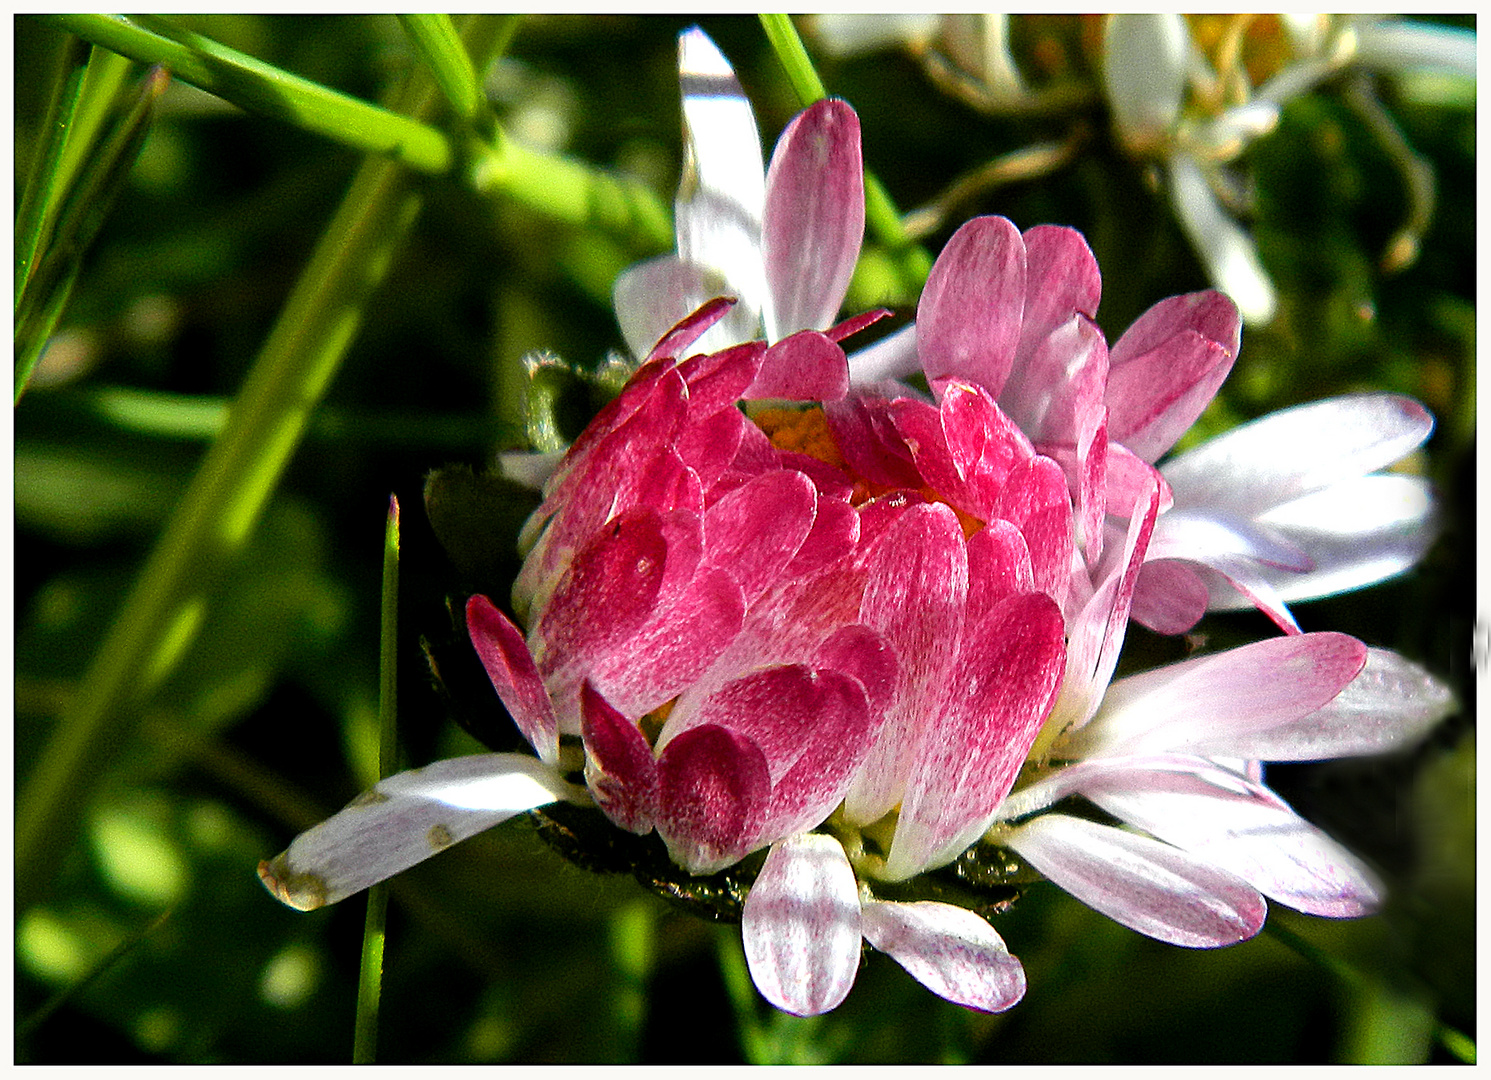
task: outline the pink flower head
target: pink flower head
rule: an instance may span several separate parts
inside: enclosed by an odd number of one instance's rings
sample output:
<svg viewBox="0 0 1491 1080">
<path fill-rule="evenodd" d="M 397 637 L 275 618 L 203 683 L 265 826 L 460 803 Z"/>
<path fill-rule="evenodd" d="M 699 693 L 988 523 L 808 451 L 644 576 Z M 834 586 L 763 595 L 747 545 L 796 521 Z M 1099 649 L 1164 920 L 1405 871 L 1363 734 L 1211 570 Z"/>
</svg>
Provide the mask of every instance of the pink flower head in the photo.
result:
<svg viewBox="0 0 1491 1080">
<path fill-rule="evenodd" d="M 622 830 L 657 835 L 686 872 L 707 875 L 773 845 L 762 887 L 747 900 L 747 950 L 774 970 L 805 962 L 821 974 L 825 956 L 793 951 L 800 916 L 770 898 L 788 882 L 819 879 L 801 861 L 831 859 L 832 903 L 854 909 L 856 943 L 861 930 L 939 992 L 982 1008 L 1007 1007 L 1024 977 L 983 920 L 945 905 L 899 907 L 859 896 L 855 873 L 896 881 L 953 860 L 990 825 L 1058 694 L 1066 651 L 1061 607 L 1073 549 L 1070 505 L 1058 465 L 1039 456 L 987 395 L 972 385 L 947 392 L 942 403 L 847 399 L 847 362 L 836 339 L 864 322 L 691 356 L 687 348 L 726 308 L 712 303 L 664 336 L 620 395 L 595 418 L 552 475 L 527 531 L 532 544 L 513 593 L 521 624 L 480 595 L 466 605 L 469 634 L 499 696 L 537 755 L 462 759 L 505 799 L 495 812 L 476 797 L 438 811 L 416 778 L 392 782 L 299 839 L 265 874 L 284 899 L 329 902 L 367 883 L 433 853 L 427 844 L 401 844 L 389 856 L 368 851 L 412 819 L 428 831 L 432 815 L 480 814 L 483 826 L 556 799 L 594 803 Z M 833 961 L 831 978 L 802 993 L 762 986 L 775 1003 L 799 1013 L 829 1009 L 847 974 Z M 997 995 L 986 974 L 968 976 L 964 946 L 1003 956 Z M 856 841 L 856 869 L 838 839 L 813 833 L 833 814 L 838 834 L 882 838 Z M 377 867 L 345 873 L 349 846 Z"/>
</svg>

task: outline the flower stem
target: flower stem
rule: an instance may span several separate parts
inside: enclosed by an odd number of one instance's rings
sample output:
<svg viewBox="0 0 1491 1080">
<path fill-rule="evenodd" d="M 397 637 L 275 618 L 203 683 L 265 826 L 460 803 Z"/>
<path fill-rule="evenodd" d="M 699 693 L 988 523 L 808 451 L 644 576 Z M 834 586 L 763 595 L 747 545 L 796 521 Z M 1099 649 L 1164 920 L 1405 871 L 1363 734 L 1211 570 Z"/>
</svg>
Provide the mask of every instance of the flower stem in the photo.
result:
<svg viewBox="0 0 1491 1080">
<path fill-rule="evenodd" d="M 379 766 L 380 780 L 393 774 L 397 765 L 397 624 L 400 534 L 399 504 L 396 496 L 391 496 L 384 537 L 380 630 Z M 361 960 L 352 1057 L 353 1064 L 371 1064 L 376 1061 L 378 1028 L 388 895 L 387 882 L 379 882 L 369 889 Z"/>
</svg>

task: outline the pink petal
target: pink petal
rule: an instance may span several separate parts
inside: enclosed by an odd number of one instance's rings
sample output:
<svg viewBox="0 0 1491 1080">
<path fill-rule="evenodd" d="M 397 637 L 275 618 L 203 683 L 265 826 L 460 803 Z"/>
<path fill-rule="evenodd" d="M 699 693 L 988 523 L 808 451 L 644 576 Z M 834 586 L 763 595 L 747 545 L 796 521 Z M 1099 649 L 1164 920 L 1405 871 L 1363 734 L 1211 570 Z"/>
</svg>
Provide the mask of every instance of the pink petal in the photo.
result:
<svg viewBox="0 0 1491 1080">
<path fill-rule="evenodd" d="M 680 356 L 707 331 L 728 314 L 737 302 L 729 296 L 718 296 L 705 302 L 681 319 L 661 336 L 645 358 L 647 362 L 662 358 L 675 358 Z"/>
<path fill-rule="evenodd" d="M 1359 917 L 1372 911 L 1380 901 L 1380 887 L 1363 864 L 1299 816 L 1272 792 L 1237 775 L 1198 760 L 1158 770 L 1114 770 L 1092 779 L 1081 789 L 1086 796 L 1109 813 L 1244 880 L 1269 897 L 1306 913 L 1335 918 Z"/>
<path fill-rule="evenodd" d="M 597 803 L 612 821 L 623 829 L 643 835 L 651 831 L 659 800 L 658 770 L 651 749 L 638 726 L 620 713 L 587 682 L 581 692 L 582 720 L 581 732 L 586 752 L 586 782 Z"/>
<path fill-rule="evenodd" d="M 1231 756 L 1270 761 L 1303 761 L 1382 754 L 1410 745 L 1457 708 L 1451 689 L 1420 666 L 1388 650 L 1368 649 L 1366 665 L 1341 692 L 1315 711 L 1268 728 L 1227 732 L 1193 738 L 1191 752 L 1212 756 Z"/>
<path fill-rule="evenodd" d="M 812 528 L 783 574 L 785 578 L 795 580 L 811 575 L 848 556 L 853 550 L 860 535 L 860 515 L 847 500 L 847 493 L 841 498 L 830 498 L 820 494 L 814 515 Z"/>
<path fill-rule="evenodd" d="M 853 109 L 842 100 L 828 99 L 815 103 L 795 118 L 780 136 L 767 173 L 762 249 L 774 312 L 768 335 L 773 341 L 803 329 L 821 330 L 829 327 L 842 302 L 858 256 L 864 228 L 864 194 L 859 121 Z"/>
<path fill-rule="evenodd" d="M 873 484 L 914 489 L 920 486 L 921 479 L 905 447 L 900 442 L 890 421 L 887 402 L 882 399 L 856 396 L 824 403 L 825 415 L 835 442 L 852 472 Z"/>
<path fill-rule="evenodd" d="M 916 750 L 926 731 L 923 703 L 941 685 L 953 658 L 947 646 L 961 634 L 967 587 L 966 547 L 955 514 L 943 504 L 921 504 L 906 509 L 891 526 L 871 556 L 859 620 L 883 635 L 895 651 L 900 667 L 895 704 L 860 777 L 846 801 L 846 815 L 854 822 L 865 823 L 878 819 L 898 802 Z"/>
<path fill-rule="evenodd" d="M 1027 437 L 982 388 L 957 381 L 949 381 L 938 385 L 943 432 L 953 460 L 969 491 L 968 499 L 975 516 L 985 520 L 994 515 L 998 498 L 1011 469 L 1034 456 L 1034 448 Z"/>
<path fill-rule="evenodd" d="M 1053 330 L 1069 321 L 1075 313 L 1091 319 L 1095 316 L 1101 296 L 1101 277 L 1096 260 L 1081 233 L 1071 228 L 1052 226 L 1035 226 L 1023 234 L 1027 263 L 1027 283 L 1020 352 L 1022 356 L 1030 355 Z"/>
<path fill-rule="evenodd" d="M 784 338 L 766 350 L 757 378 L 741 396 L 748 400 L 779 399 L 802 401 L 834 400 L 846 396 L 849 386 L 848 366 L 843 349 L 817 330 L 802 330 Z"/>
<path fill-rule="evenodd" d="M 1191 948 L 1209 948 L 1235 944 L 1256 935 L 1266 919 L 1266 905 L 1258 893 L 1235 876 L 1157 840 L 1065 815 L 1044 814 L 1009 832 L 1006 842 L 1045 876 L 1086 904 L 1129 928 L 1162 941 Z"/>
<path fill-rule="evenodd" d="M 1034 457 L 1010 471 L 995 508 L 996 514 L 1019 528 L 1027 540 L 1036 589 L 1053 597 L 1060 605 L 1064 600 L 1074 547 L 1072 512 L 1065 479 L 1059 466 L 1049 458 Z"/>
<path fill-rule="evenodd" d="M 789 469 L 763 475 L 724 496 L 706 511 L 703 523 L 708 564 L 728 570 L 740 584 L 749 601 L 773 584 L 811 532 L 817 499 L 813 485 L 804 474 Z"/>
<path fill-rule="evenodd" d="M 845 999 L 854 982 L 860 958 L 861 916 L 855 876 L 837 839 L 819 834 L 801 834 L 774 845 L 747 897 L 742 916 L 742 934 L 748 967 L 759 992 L 777 1008 L 803 1017 L 833 1010 Z"/>
<path fill-rule="evenodd" d="M 994 519 L 968 540 L 967 547 L 969 583 L 966 623 L 975 625 L 983 621 L 994 606 L 1011 595 L 1035 591 L 1030 552 L 1024 536 L 1016 526 L 1007 521 Z"/>
<path fill-rule="evenodd" d="M 500 698 L 522 733 L 545 763 L 552 766 L 558 759 L 558 725 L 550 699 L 521 631 L 484 596 L 474 595 L 467 601 L 466 616 L 469 636 Z"/>
<path fill-rule="evenodd" d="M 937 902 L 898 903 L 869 900 L 862 903 L 861 919 L 864 937 L 877 949 L 889 955 L 928 989 L 959 1005 L 995 1014 L 1011 1007 L 1023 997 L 1027 985 L 1022 964 L 1008 952 L 1001 937 L 983 918 L 963 908 Z"/>
<path fill-rule="evenodd" d="M 922 723 L 928 727 L 908 777 L 897 828 L 884 872 L 888 880 L 900 880 L 953 859 L 987 827 L 997 808 L 1010 789 L 1059 690 L 1065 656 L 1063 619 L 1052 599 L 1037 593 L 1014 597 L 996 606 L 980 624 L 967 626 L 957 659 L 944 684 L 917 704 Z"/>
<path fill-rule="evenodd" d="M 661 707 L 697 680 L 719 656 L 741 630 L 747 603 L 736 580 L 723 569 L 703 570 L 679 598 L 589 667 L 589 679 L 606 698 L 634 717 Z"/>
<path fill-rule="evenodd" d="M 721 478 L 739 451 L 749 423 L 736 407 L 727 407 L 697 419 L 691 418 L 679 434 L 675 447 L 679 459 L 695 473 L 704 492 L 708 492 Z"/>
<path fill-rule="evenodd" d="M 696 416 L 705 416 L 717 410 L 733 406 L 756 377 L 767 349 L 766 343 L 759 341 L 748 341 L 716 352 L 693 355 L 680 363 L 677 370 L 686 383 L 690 412 Z"/>
<path fill-rule="evenodd" d="M 655 824 L 674 861 L 694 875 L 714 873 L 738 861 L 755 846 L 771 788 L 765 759 L 760 750 L 745 737 L 713 724 L 687 730 L 669 742 L 658 759 L 659 807 Z"/>
<path fill-rule="evenodd" d="M 1076 443 L 1082 417 L 1102 409 L 1108 372 L 1108 351 L 1101 330 L 1087 316 L 1069 313 L 1066 320 L 1046 330 L 1044 336 L 1034 341 L 1030 354 L 1022 354 L 997 399 L 1000 405 L 1035 442 Z"/>
<path fill-rule="evenodd" d="M 1180 560 L 1160 560 L 1145 562 L 1137 581 L 1131 608 L 1131 619 L 1160 634 L 1181 634 L 1191 629 L 1207 611 L 1209 591 L 1193 570 Z"/>
<path fill-rule="evenodd" d="M 559 582 L 534 631 L 535 638 L 534 659 L 542 673 L 552 680 L 580 670 L 643 626 L 655 611 L 670 604 L 691 581 L 699 556 L 698 523 L 687 514 L 660 515 L 649 509 L 631 510 L 608 523 L 575 558 Z"/>
<path fill-rule="evenodd" d="M 816 666 L 841 672 L 857 679 L 865 691 L 872 716 L 881 713 L 890 700 L 896 684 L 897 664 L 893 651 L 882 636 L 869 628 L 858 624 L 852 624 L 840 628 L 822 643 L 812 661 Z"/>
<path fill-rule="evenodd" d="M 918 348 L 928 380 L 956 377 L 975 383 L 997 399 L 1011 370 L 1021 333 L 1027 278 L 1025 246 L 1015 225 L 1000 217 L 978 217 L 966 223 L 953 234 L 934 264 L 920 298 L 916 319 Z"/>
<path fill-rule="evenodd" d="M 1147 353 L 1110 366 L 1105 399 L 1109 409 L 1109 437 L 1121 442 L 1145 461 L 1155 462 L 1194 423 L 1230 372 L 1236 354 L 1192 330 L 1184 330 L 1165 340 Z"/>
<path fill-rule="evenodd" d="M 832 342 L 841 343 L 848 338 L 857 334 L 877 322 L 894 314 L 889 308 L 877 308 L 850 317 L 826 329 L 824 333 Z"/>
<path fill-rule="evenodd" d="M 757 314 L 750 308 L 727 299 L 734 291 L 719 271 L 680 259 L 675 255 L 666 255 L 631 266 L 619 274 L 613 287 L 613 306 L 624 339 L 633 356 L 653 358 L 677 356 L 721 319 L 726 334 L 739 341 L 752 337 L 756 329 Z"/>
<path fill-rule="evenodd" d="M 1111 348 L 1110 364 L 1124 365 L 1150 352 L 1174 336 L 1189 330 L 1195 332 L 1205 339 L 1217 343 L 1234 356 L 1238 353 L 1240 344 L 1241 322 L 1235 305 L 1224 294 L 1210 290 L 1174 296 L 1158 302 L 1141 315 Z"/>
</svg>

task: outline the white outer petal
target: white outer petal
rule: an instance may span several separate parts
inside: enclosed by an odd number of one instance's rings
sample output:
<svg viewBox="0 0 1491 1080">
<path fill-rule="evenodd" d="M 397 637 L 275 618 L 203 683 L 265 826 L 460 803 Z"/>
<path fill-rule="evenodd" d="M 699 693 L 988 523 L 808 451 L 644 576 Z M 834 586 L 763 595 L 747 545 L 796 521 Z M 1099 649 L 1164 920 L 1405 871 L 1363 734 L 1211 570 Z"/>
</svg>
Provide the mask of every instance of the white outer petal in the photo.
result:
<svg viewBox="0 0 1491 1080">
<path fill-rule="evenodd" d="M 987 1012 L 999 1012 L 1014 1006 L 1023 996 L 1027 985 L 1022 964 L 1009 953 L 1001 937 L 983 918 L 963 908 L 936 902 L 897 903 L 865 900 L 862 907 L 863 934 L 873 947 L 891 956 L 917 980 L 938 995 L 957 1004 Z"/>
<path fill-rule="evenodd" d="M 1195 160 L 1188 155 L 1176 153 L 1167 160 L 1172 204 L 1181 225 L 1200 256 L 1214 285 L 1233 300 L 1246 323 L 1260 325 L 1270 322 L 1277 309 L 1276 293 L 1249 234 L 1222 209 Z"/>
<path fill-rule="evenodd" d="M 1206 948 L 1235 944 L 1256 934 L 1266 918 L 1266 905 L 1256 891 L 1236 877 L 1157 840 L 1064 815 L 1045 814 L 1009 832 L 1004 841 L 1059 887 L 1107 916 L 1143 934 L 1180 946 Z"/>
<path fill-rule="evenodd" d="M 791 837 L 774 845 L 747 897 L 742 914 L 742 935 L 748 967 L 759 992 L 778 1009 L 804 1016 L 830 1011 L 842 1002 L 853 985 L 859 962 L 861 933 L 860 905 L 855 875 L 839 842 L 830 836 L 809 833 Z"/>
<path fill-rule="evenodd" d="M 483 754 L 445 760 L 387 778 L 327 820 L 298 836 L 285 852 L 259 866 L 260 879 L 279 900 L 301 910 L 311 910 L 338 901 L 402 871 L 456 843 L 520 813 L 561 800 L 589 804 L 588 796 L 531 756 L 519 754 Z"/>
</svg>

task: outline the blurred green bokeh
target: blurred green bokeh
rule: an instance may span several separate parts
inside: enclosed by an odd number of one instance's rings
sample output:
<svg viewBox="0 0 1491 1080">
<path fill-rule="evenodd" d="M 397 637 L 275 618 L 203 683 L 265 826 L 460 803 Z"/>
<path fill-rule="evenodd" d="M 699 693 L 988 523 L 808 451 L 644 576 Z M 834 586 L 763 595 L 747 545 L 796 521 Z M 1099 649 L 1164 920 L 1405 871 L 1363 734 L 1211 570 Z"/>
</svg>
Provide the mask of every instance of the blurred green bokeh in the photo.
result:
<svg viewBox="0 0 1491 1080">
<path fill-rule="evenodd" d="M 1373 862 L 1390 889 L 1379 916 L 1338 924 L 1275 908 L 1260 938 L 1221 952 L 1188 952 L 1132 934 L 1048 886 L 1034 887 L 996 926 L 1029 973 L 1028 997 L 1004 1016 L 974 1015 L 931 996 L 885 956 L 871 954 L 846 1005 L 816 1021 L 777 1015 L 739 985 L 738 932 L 673 909 L 628 878 L 592 875 L 560 859 L 523 819 L 495 829 L 401 876 L 391 888 L 380 1062 L 1287 1062 L 1455 1060 L 1475 1034 L 1473 571 L 1475 88 L 1422 78 L 1379 79 L 1371 89 L 1437 179 L 1436 209 L 1416 262 L 1393 275 L 1379 269 L 1384 246 L 1409 211 L 1400 173 L 1333 82 L 1289 105 L 1278 130 L 1250 150 L 1259 250 L 1282 295 L 1280 318 L 1246 334 L 1234 374 L 1198 427 L 1199 438 L 1284 405 L 1362 389 L 1393 389 L 1426 402 L 1440 426 L 1410 467 L 1433 477 L 1444 508 L 1443 537 L 1419 569 L 1374 589 L 1297 608 L 1303 628 L 1341 630 L 1418 660 L 1452 685 L 1464 707 L 1416 750 L 1393 758 L 1274 768 L 1269 779 L 1299 810 Z M 383 517 L 391 491 L 405 507 L 400 604 L 400 738 L 409 764 L 479 749 L 433 686 L 420 644 L 454 640 L 446 603 L 480 584 L 444 555 L 420 509 L 425 475 L 443 465 L 490 466 L 495 450 L 522 445 L 522 357 L 543 349 L 589 369 L 623 346 L 608 304 L 611 278 L 647 248 L 551 221 L 510 199 L 477 197 L 454 175 L 420 181 L 426 205 L 242 558 L 212 588 L 201 630 L 114 760 L 42 902 L 16 913 L 16 1059 L 27 1062 L 341 1063 L 350 1055 L 363 902 L 304 915 L 281 908 L 255 881 L 254 864 L 353 795 L 377 745 L 379 588 Z M 32 386 L 15 411 L 15 759 L 18 784 L 27 776 L 359 163 L 356 151 L 172 82 L 129 179 L 93 245 Z M 1118 147 L 1095 100 L 1046 116 L 992 116 L 944 94 L 905 51 L 828 61 L 814 51 L 826 86 L 860 111 L 866 160 L 903 212 L 928 202 L 961 174 L 1029 144 L 1085 132 L 1074 158 L 1052 173 L 972 194 L 925 241 L 932 252 L 961 220 L 981 212 L 1081 228 L 1105 273 L 1100 322 L 1111 341 L 1152 302 L 1208 284 L 1161 196 Z M 753 17 L 530 16 L 484 84 L 509 135 L 642 181 L 670 206 L 680 163 L 675 36 L 698 22 L 730 57 L 755 105 L 768 149 L 798 103 Z M 300 76 L 372 101 L 417 61 L 394 17 L 200 16 L 181 24 Z M 63 34 L 40 19 L 15 18 L 16 191 L 35 156 Z M 1092 82 L 1094 19 L 1017 18 L 1015 48 Z M 1199 627 L 1214 648 L 1272 632 L 1260 615 L 1213 616 Z M 1135 631 L 1125 663 L 1174 658 L 1179 644 Z M 509 503 L 492 531 L 510 537 L 526 507 Z M 480 569 L 483 579 L 516 572 L 516 553 Z"/>
</svg>

